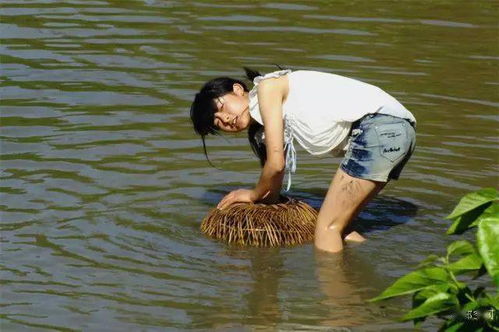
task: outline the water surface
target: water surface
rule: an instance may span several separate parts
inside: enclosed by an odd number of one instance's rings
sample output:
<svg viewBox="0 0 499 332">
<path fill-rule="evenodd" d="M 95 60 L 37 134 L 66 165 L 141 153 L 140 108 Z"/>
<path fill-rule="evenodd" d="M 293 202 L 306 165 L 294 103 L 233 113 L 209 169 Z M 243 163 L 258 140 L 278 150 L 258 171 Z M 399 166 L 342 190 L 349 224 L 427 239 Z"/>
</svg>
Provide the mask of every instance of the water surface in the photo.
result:
<svg viewBox="0 0 499 332">
<path fill-rule="evenodd" d="M 373 304 L 364 303 L 394 280 L 409 271 L 427 254 L 441 251 L 451 239 L 443 234 L 448 224 L 444 219 L 461 195 L 484 186 L 498 186 L 499 30 L 497 4 L 492 1 L 296 1 L 289 3 L 258 1 L 33 1 L 3 0 L 0 11 L 1 121 L 1 326 L 4 331 L 74 330 L 105 331 L 218 330 L 326 330 L 341 327 L 362 331 L 405 330 L 412 325 L 395 322 L 409 304 L 408 298 Z M 212 169 L 204 159 L 199 138 L 194 135 L 187 112 L 193 96 L 206 80 L 223 75 L 243 78 L 242 66 L 250 66 L 263 72 L 274 71 L 276 63 L 289 68 L 325 71 L 353 77 L 379 86 L 399 99 L 418 118 L 417 149 L 398 182 L 390 183 L 356 220 L 356 225 L 370 240 L 363 245 L 348 247 L 341 256 L 315 254 L 312 244 L 280 249 L 253 249 L 229 247 L 206 238 L 199 231 L 200 220 L 231 189 L 254 186 L 260 169 L 243 134 L 207 140 L 211 160 L 223 170 Z M 298 147 L 298 170 L 293 179 L 292 194 L 319 208 L 340 159 L 329 156 L 313 157 Z M 435 321 L 425 326 L 434 331 Z"/>
</svg>

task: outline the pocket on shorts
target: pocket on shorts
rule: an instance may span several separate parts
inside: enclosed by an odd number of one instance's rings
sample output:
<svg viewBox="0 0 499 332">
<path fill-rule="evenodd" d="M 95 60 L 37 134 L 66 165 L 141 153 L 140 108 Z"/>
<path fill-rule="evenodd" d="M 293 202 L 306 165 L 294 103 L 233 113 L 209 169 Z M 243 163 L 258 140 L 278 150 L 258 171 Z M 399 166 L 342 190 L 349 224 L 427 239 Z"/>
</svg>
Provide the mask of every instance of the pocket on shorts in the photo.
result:
<svg viewBox="0 0 499 332">
<path fill-rule="evenodd" d="M 406 122 L 399 122 L 397 123 L 379 124 L 375 126 L 375 131 L 376 131 L 379 142 L 380 155 L 392 162 L 396 161 L 402 157 L 407 153 L 407 137 Z"/>
</svg>

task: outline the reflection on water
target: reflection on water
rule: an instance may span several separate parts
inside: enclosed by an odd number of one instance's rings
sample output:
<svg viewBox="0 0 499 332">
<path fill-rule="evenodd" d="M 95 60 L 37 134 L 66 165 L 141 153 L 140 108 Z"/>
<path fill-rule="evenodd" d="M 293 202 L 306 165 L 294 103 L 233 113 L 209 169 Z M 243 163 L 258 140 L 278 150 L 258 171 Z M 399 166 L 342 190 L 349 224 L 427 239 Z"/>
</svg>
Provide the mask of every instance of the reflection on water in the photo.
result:
<svg viewBox="0 0 499 332">
<path fill-rule="evenodd" d="M 499 46 L 498 11 L 492 2 L 372 1 L 334 3 L 316 1 L 285 3 L 257 1 L 112 1 L 4 0 L 0 9 L 1 113 L 0 141 L 1 281 L 1 329 L 7 331 L 44 330 L 184 330 L 189 328 L 211 330 L 327 330 L 333 327 L 355 330 L 408 329 L 394 320 L 410 304 L 404 300 L 383 304 L 365 304 L 366 299 L 375 295 L 397 277 L 411 270 L 415 263 L 447 242 L 445 216 L 464 192 L 497 184 L 497 137 L 499 81 L 497 66 Z M 230 247 L 203 237 L 198 223 L 228 190 L 255 185 L 260 170 L 244 135 L 208 138 L 209 157 L 220 170 L 209 167 L 189 122 L 188 109 L 194 93 L 210 78 L 226 75 L 242 78 L 243 64 L 265 72 L 275 70 L 274 63 L 293 69 L 309 69 L 338 73 L 376 84 L 401 100 L 418 118 L 418 148 L 399 180 L 389 184 L 351 226 L 368 236 L 366 244 L 349 246 L 341 256 L 323 256 L 309 244 L 293 248 L 261 249 Z M 298 147 L 298 166 L 292 194 L 318 209 L 340 160 L 330 156 L 312 157 Z"/>
<path fill-rule="evenodd" d="M 376 295 L 377 289 L 371 286 L 382 284 L 382 281 L 373 268 L 371 263 L 366 262 L 360 257 L 354 253 L 348 252 L 337 255 L 329 255 L 323 252 L 315 251 L 316 269 L 316 274 L 321 290 L 325 297 L 320 303 L 324 306 L 329 309 L 329 313 L 328 318 L 321 323 L 326 326 L 333 327 L 353 327 L 367 325 L 374 319 L 381 322 L 386 313 L 380 309 L 378 305 L 366 304 L 365 301 Z"/>
</svg>

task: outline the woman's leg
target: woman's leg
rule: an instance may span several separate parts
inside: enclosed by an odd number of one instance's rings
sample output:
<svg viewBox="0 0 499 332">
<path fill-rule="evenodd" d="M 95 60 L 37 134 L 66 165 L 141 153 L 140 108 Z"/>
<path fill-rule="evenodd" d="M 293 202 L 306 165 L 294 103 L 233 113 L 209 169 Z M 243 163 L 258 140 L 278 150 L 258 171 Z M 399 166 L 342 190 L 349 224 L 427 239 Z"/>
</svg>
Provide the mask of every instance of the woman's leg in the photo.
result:
<svg viewBox="0 0 499 332">
<path fill-rule="evenodd" d="M 369 200 L 377 194 L 386 184 L 386 182 L 379 182 L 352 177 L 339 168 L 336 173 L 332 181 L 318 215 L 317 223 L 315 233 L 315 245 L 318 249 L 330 252 L 340 252 L 343 248 L 343 232 L 348 224 L 352 221 Z M 351 238 L 356 237 L 353 234 Z"/>
</svg>

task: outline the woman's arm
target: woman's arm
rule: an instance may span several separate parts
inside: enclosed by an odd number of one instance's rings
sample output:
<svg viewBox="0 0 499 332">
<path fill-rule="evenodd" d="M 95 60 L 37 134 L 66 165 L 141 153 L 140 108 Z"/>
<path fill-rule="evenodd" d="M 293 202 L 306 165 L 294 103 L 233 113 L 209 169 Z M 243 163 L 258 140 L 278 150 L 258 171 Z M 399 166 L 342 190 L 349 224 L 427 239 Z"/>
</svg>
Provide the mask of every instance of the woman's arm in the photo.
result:
<svg viewBox="0 0 499 332">
<path fill-rule="evenodd" d="M 257 92 L 260 111 L 264 125 L 267 159 L 262 171 L 260 178 L 254 190 L 255 197 L 255 201 L 266 199 L 272 201 L 277 200 L 281 189 L 285 166 L 284 149 L 284 127 L 282 113 L 282 104 L 288 90 L 288 78 L 285 76 L 277 78 L 270 78 L 263 81 L 258 85 Z"/>
<path fill-rule="evenodd" d="M 251 202 L 262 201 L 266 203 L 273 203 L 278 201 L 285 167 L 284 149 L 283 145 L 284 137 L 284 132 L 282 114 L 282 104 L 288 92 L 288 78 L 285 76 L 277 78 L 270 78 L 263 81 L 259 84 L 257 89 L 260 111 L 264 124 L 267 159 L 262 171 L 259 181 L 254 189 L 239 189 L 228 194 L 218 203 L 217 208 L 222 209 L 236 202 Z"/>
</svg>

